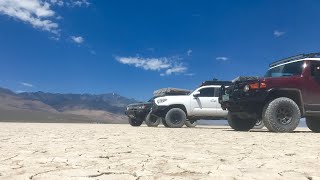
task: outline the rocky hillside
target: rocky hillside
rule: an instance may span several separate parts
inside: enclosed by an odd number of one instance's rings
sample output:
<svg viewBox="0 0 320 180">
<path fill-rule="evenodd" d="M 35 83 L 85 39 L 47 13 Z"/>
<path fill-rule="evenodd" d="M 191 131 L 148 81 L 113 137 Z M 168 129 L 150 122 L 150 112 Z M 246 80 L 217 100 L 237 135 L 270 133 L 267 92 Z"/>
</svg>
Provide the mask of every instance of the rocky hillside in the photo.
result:
<svg viewBox="0 0 320 180">
<path fill-rule="evenodd" d="M 127 104 L 133 103 L 137 102 L 133 99 L 129 99 L 113 93 L 99 95 L 83 94 L 61 94 L 38 92 L 16 94 L 8 89 L 0 88 L 0 111 L 2 115 L 0 121 L 18 121 L 53 122 L 77 122 L 75 121 L 84 122 L 113 123 L 126 123 L 127 119 L 123 114 L 125 108 Z"/>
</svg>

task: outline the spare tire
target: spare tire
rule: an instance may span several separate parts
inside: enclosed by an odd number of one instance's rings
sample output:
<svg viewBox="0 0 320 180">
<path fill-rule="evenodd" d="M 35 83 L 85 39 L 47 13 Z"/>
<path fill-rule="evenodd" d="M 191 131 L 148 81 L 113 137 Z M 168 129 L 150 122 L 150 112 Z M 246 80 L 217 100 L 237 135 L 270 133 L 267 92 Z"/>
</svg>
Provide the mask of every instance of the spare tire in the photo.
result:
<svg viewBox="0 0 320 180">
<path fill-rule="evenodd" d="M 142 120 L 131 118 L 129 116 L 128 120 L 130 125 L 133 126 L 142 126 L 140 125 L 144 122 Z"/>
<path fill-rule="evenodd" d="M 191 128 L 196 127 L 197 123 L 197 120 L 188 120 L 190 121 L 186 121 L 185 124 L 186 126 Z"/>
<path fill-rule="evenodd" d="M 145 120 L 145 124 L 146 123 L 148 127 L 157 127 L 161 122 L 161 117 L 159 117 L 151 113 L 150 113 L 146 116 Z"/>
<path fill-rule="evenodd" d="M 168 127 L 173 128 L 180 128 L 185 124 L 186 120 L 186 114 L 182 109 L 178 108 L 172 108 L 166 113 L 165 120 Z"/>
</svg>

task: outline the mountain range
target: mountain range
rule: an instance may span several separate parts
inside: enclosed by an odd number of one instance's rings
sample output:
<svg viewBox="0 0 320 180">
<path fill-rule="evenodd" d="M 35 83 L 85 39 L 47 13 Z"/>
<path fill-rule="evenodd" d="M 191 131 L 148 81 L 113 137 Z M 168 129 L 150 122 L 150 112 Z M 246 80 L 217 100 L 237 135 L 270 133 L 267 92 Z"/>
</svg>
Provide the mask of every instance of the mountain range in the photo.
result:
<svg viewBox="0 0 320 180">
<path fill-rule="evenodd" d="M 25 122 L 68 122 L 72 123 L 76 122 L 83 123 L 127 123 L 127 119 L 124 114 L 125 107 L 129 104 L 138 102 L 136 100 L 127 98 L 114 93 L 110 93 L 98 95 L 86 94 L 62 94 L 56 93 L 34 92 L 16 93 L 8 89 L 0 88 L 0 121 Z"/>
</svg>

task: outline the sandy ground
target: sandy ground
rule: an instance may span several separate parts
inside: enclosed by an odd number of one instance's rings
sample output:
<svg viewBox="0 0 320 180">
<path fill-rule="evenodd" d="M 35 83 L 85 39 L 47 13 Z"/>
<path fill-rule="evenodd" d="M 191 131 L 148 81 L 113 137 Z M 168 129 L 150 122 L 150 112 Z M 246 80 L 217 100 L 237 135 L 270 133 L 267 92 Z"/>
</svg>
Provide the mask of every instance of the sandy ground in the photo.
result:
<svg viewBox="0 0 320 180">
<path fill-rule="evenodd" d="M 193 128 L 171 129 L 160 127 L 156 128 L 140 127 L 133 127 L 126 125 L 80 124 L 38 124 L 0 123 L 0 179 L 136 179 L 264 179 L 320 179 L 320 134 L 311 133 L 307 128 L 298 128 L 296 133 L 286 134 L 279 134 L 262 131 L 240 132 L 231 131 L 228 127 L 204 126 Z"/>
</svg>

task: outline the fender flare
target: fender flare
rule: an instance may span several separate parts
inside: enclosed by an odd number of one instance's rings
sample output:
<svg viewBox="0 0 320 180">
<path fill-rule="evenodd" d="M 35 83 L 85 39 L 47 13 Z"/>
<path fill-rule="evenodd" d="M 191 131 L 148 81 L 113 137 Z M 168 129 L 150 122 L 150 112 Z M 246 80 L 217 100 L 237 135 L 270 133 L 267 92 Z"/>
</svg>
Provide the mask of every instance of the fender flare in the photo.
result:
<svg viewBox="0 0 320 180">
<path fill-rule="evenodd" d="M 301 112 L 302 117 L 305 113 L 304 102 L 302 97 L 302 93 L 300 89 L 294 88 L 272 88 L 267 90 L 268 93 L 267 98 L 268 100 L 269 95 L 278 91 L 286 92 L 291 91 L 289 92 L 294 92 L 298 94 L 298 98 L 299 102 L 297 102 Z"/>
</svg>

